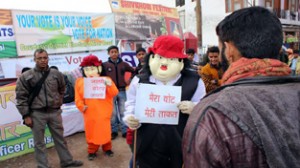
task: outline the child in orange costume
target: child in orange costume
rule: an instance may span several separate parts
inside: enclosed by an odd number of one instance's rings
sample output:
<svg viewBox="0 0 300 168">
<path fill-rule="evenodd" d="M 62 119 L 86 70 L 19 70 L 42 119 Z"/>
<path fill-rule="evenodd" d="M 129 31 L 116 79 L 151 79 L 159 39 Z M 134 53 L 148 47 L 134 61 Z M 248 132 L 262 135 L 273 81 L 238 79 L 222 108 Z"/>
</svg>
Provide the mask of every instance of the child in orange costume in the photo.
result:
<svg viewBox="0 0 300 168">
<path fill-rule="evenodd" d="M 80 65 L 82 67 L 83 77 L 77 79 L 75 86 L 75 102 L 77 107 L 83 114 L 84 118 L 86 139 L 88 144 L 88 159 L 93 160 L 97 156 L 97 152 L 101 144 L 105 155 L 112 157 L 113 156 L 111 140 L 111 119 L 113 108 L 113 97 L 118 94 L 118 89 L 109 77 L 105 77 L 106 91 L 106 95 L 105 99 L 90 99 L 84 98 L 84 77 L 91 78 L 96 77 L 100 77 L 102 69 L 102 61 L 93 55 L 89 55 L 83 59 Z"/>
</svg>

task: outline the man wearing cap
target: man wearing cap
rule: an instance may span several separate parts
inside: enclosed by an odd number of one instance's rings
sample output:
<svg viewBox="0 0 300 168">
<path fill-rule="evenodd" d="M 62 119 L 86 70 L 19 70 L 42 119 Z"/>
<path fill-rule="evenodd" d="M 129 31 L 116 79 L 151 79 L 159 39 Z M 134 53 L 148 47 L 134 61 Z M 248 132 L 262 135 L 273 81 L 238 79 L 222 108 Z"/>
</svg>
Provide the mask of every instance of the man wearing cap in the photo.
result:
<svg viewBox="0 0 300 168">
<path fill-rule="evenodd" d="M 184 44 L 179 38 L 172 36 L 160 36 L 155 41 L 152 48 L 149 48 L 149 52 L 145 58 L 145 64 L 143 73 L 134 77 L 127 92 L 127 100 L 125 104 L 125 115 L 123 119 L 130 129 L 137 130 L 137 140 L 136 144 L 137 151 L 136 155 L 137 163 L 140 168 L 181 168 L 183 163 L 181 147 L 181 139 L 185 125 L 195 103 L 199 102 L 202 97 L 206 94 L 204 84 L 197 74 L 189 70 L 190 66 L 187 56 L 183 53 L 184 49 Z M 166 85 L 181 86 L 182 90 L 181 101 L 178 105 L 180 112 L 178 125 L 152 124 L 145 123 L 141 124 L 135 116 L 134 111 L 136 100 L 136 92 L 139 83 L 153 84 L 162 86 Z"/>
<path fill-rule="evenodd" d="M 113 98 L 118 94 L 118 90 L 116 86 L 112 80 L 108 77 L 104 77 L 105 81 L 106 89 L 106 95 L 104 99 L 93 99 L 84 97 L 84 78 L 92 78 L 99 77 L 102 70 L 102 61 L 92 54 L 84 58 L 80 65 L 83 73 L 83 77 L 77 79 L 75 86 L 75 102 L 77 107 L 83 114 L 85 126 L 85 130 L 86 140 L 88 144 L 88 159 L 93 160 L 97 156 L 97 152 L 101 144 L 103 150 L 107 156 L 111 157 L 113 156 L 111 140 L 111 119 L 113 108 Z"/>
</svg>

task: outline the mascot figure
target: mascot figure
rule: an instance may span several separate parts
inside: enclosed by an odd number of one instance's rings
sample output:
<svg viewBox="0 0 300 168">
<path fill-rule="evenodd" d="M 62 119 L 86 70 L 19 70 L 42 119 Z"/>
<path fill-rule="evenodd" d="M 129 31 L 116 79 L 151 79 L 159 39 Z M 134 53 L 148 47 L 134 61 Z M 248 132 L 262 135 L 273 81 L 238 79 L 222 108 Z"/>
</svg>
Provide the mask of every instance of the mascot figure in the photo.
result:
<svg viewBox="0 0 300 168">
<path fill-rule="evenodd" d="M 204 83 L 194 71 L 190 71 L 190 65 L 189 61 L 184 53 L 184 42 L 175 36 L 160 36 L 154 42 L 153 47 L 149 48 L 149 52 L 145 58 L 143 73 L 134 77 L 132 80 L 127 93 L 127 100 L 125 104 L 125 115 L 123 119 L 130 129 L 137 131 L 136 150 L 136 163 L 139 168 L 182 168 L 183 162 L 181 146 L 182 137 L 185 126 L 189 116 L 194 107 L 206 93 Z M 139 83 L 158 85 L 162 87 L 167 85 L 176 86 L 181 86 L 182 90 L 181 101 L 178 105 L 180 112 L 178 125 L 154 124 L 145 123 L 141 124 L 134 114 L 135 105 L 137 99 L 136 94 L 137 88 Z"/>
<path fill-rule="evenodd" d="M 82 69 L 83 77 L 77 79 L 75 86 L 75 102 L 77 107 L 83 114 L 86 139 L 88 146 L 88 159 L 93 160 L 97 155 L 97 151 L 101 145 L 106 156 L 113 157 L 111 138 L 111 119 L 113 108 L 113 97 L 118 94 L 118 90 L 114 83 L 109 77 L 104 77 L 105 81 L 106 89 L 106 95 L 104 99 L 93 98 L 84 98 L 84 78 L 95 78 L 100 76 L 102 69 L 102 61 L 93 55 L 89 55 L 84 58 L 80 65 L 81 69 Z"/>
</svg>

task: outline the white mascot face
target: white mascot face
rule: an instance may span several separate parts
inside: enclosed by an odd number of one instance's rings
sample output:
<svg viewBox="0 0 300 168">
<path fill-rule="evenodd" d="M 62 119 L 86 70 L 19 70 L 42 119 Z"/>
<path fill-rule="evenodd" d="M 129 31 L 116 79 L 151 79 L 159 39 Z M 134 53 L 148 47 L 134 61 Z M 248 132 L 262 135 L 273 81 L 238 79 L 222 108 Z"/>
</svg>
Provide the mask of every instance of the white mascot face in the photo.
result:
<svg viewBox="0 0 300 168">
<path fill-rule="evenodd" d="M 83 66 L 84 74 L 87 76 L 85 77 L 91 78 L 96 77 L 100 77 L 99 73 L 101 73 L 102 69 L 102 67 L 100 66 L 96 67 L 98 66 L 85 66 L 84 68 Z"/>
<path fill-rule="evenodd" d="M 153 76 L 157 79 L 163 82 L 165 82 L 169 81 L 173 79 L 180 73 L 184 66 L 183 59 L 181 59 L 181 61 L 177 58 L 169 58 L 163 57 L 158 54 L 153 55 L 150 56 L 149 61 L 150 70 Z"/>
</svg>

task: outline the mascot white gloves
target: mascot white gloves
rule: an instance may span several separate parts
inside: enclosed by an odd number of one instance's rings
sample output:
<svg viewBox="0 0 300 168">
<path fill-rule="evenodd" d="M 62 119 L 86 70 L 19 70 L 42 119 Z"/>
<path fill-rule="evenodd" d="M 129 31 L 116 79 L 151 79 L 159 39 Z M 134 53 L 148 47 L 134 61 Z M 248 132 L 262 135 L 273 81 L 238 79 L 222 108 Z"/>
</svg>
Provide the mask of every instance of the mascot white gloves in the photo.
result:
<svg viewBox="0 0 300 168">
<path fill-rule="evenodd" d="M 138 119 L 133 116 L 135 115 L 130 115 L 126 117 L 125 120 L 125 121 L 127 125 L 131 130 L 135 130 L 139 128 L 141 124 L 140 123 Z"/>
<path fill-rule="evenodd" d="M 111 80 L 106 78 L 105 81 L 105 85 L 110 86 L 112 85 L 112 81 Z"/>
<path fill-rule="evenodd" d="M 193 102 L 189 101 L 181 101 L 177 106 L 180 111 L 181 109 L 181 112 L 187 114 L 191 114 L 192 111 L 195 105 Z"/>
</svg>

